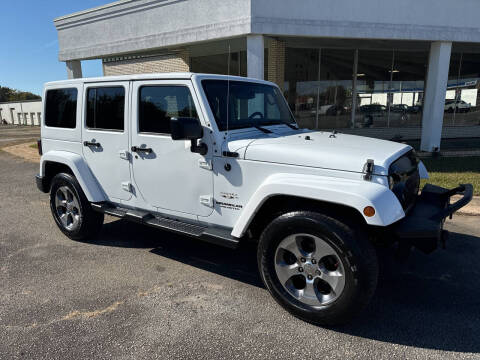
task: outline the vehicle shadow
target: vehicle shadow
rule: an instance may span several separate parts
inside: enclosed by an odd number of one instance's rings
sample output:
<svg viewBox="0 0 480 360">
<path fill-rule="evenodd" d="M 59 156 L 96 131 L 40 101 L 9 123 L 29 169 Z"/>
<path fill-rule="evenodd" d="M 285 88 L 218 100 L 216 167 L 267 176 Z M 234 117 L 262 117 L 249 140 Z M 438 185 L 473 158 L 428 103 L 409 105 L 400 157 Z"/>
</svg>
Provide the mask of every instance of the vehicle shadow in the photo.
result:
<svg viewBox="0 0 480 360">
<path fill-rule="evenodd" d="M 257 270 L 256 251 L 254 244 L 243 244 L 239 249 L 234 250 L 211 244 L 189 237 L 122 220 L 117 220 L 112 222 L 105 223 L 100 234 L 97 238 L 85 242 L 97 245 L 133 248 L 151 248 L 151 253 L 208 271 L 258 287 L 264 287 Z"/>
<path fill-rule="evenodd" d="M 352 335 L 384 342 L 447 351 L 480 353 L 480 272 L 477 265 L 480 252 L 480 238 L 458 233 L 451 233 L 447 250 L 437 250 L 434 254 L 427 255 L 414 251 L 404 264 L 395 260 L 392 253 L 382 252 L 381 273 L 375 297 L 365 311 L 353 322 L 347 325 L 334 328 L 334 330 Z"/>
<path fill-rule="evenodd" d="M 371 303 L 363 313 L 349 324 L 332 328 L 335 331 L 377 341 L 437 350 L 480 353 L 480 269 L 477 264 L 480 253 L 480 238 L 458 233 L 451 233 L 447 251 L 440 250 L 428 256 L 414 251 L 405 263 L 399 263 L 392 252 L 387 250 L 381 252 L 381 273 L 376 294 Z M 199 241 L 194 239 L 119 220 L 105 224 L 98 239 L 88 242 L 100 245 L 139 248 L 150 248 L 152 253 L 258 287 L 264 287 L 257 271 L 255 246 L 247 244 L 235 251 Z"/>
</svg>

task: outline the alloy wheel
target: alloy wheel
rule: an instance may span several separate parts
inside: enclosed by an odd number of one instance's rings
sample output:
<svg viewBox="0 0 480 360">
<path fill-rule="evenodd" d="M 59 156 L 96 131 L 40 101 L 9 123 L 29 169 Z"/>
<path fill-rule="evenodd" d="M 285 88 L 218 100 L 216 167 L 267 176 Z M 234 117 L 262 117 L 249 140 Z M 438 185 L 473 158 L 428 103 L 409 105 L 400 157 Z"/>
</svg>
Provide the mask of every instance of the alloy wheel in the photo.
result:
<svg viewBox="0 0 480 360">
<path fill-rule="evenodd" d="M 309 234 L 302 234 L 300 233 L 291 235 L 282 240 L 276 249 L 275 258 L 275 268 L 278 279 L 286 291 L 295 298 L 304 304 L 315 307 L 320 307 L 328 304 L 336 300 L 341 294 L 345 286 L 345 273 L 344 268 L 339 256 L 334 248 L 324 240 L 319 237 Z"/>
<path fill-rule="evenodd" d="M 57 216 L 64 228 L 70 231 L 75 231 L 79 227 L 82 214 L 80 209 L 79 202 L 76 196 L 68 186 L 62 186 L 57 189 L 55 196 L 55 210 Z"/>
</svg>

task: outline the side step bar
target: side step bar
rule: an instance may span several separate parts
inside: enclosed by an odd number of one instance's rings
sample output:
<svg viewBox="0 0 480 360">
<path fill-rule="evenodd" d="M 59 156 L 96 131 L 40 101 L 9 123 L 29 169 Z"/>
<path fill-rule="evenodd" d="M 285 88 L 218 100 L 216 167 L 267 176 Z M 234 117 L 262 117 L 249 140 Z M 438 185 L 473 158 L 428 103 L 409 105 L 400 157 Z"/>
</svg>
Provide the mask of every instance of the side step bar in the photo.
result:
<svg viewBox="0 0 480 360">
<path fill-rule="evenodd" d="M 159 215 L 155 215 L 146 211 L 117 207 L 107 203 L 91 203 L 92 210 L 116 217 L 162 229 L 173 232 L 178 233 L 197 238 L 201 240 L 222 246 L 234 249 L 238 247 L 239 243 L 239 239 L 235 238 L 230 235 L 231 229 L 189 223 L 166 217 Z"/>
</svg>

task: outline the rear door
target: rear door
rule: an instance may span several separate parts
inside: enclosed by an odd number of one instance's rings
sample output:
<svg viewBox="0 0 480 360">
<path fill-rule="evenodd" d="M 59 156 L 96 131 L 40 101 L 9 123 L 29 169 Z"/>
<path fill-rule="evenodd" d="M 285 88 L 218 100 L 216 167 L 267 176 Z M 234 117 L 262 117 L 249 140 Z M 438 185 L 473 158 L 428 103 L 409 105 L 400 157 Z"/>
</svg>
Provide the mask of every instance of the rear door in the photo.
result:
<svg viewBox="0 0 480 360">
<path fill-rule="evenodd" d="M 98 182 L 107 196 L 111 201 L 120 200 L 129 200 L 131 196 L 129 153 L 128 119 L 129 109 L 129 82 L 110 82 L 106 83 L 89 83 L 84 86 L 83 130 L 82 135 L 84 157 Z"/>
</svg>

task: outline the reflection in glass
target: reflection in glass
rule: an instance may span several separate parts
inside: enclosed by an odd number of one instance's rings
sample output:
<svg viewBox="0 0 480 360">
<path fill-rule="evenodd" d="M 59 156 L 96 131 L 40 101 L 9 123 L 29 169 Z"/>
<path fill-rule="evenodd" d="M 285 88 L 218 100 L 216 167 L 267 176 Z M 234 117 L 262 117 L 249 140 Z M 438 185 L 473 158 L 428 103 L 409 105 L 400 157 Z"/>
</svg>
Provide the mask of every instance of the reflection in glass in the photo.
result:
<svg viewBox="0 0 480 360">
<path fill-rule="evenodd" d="M 372 50 L 359 50 L 357 81 L 357 109 L 355 119 L 355 127 L 404 127 L 411 126 L 420 127 L 421 125 L 427 58 L 427 52 L 419 52 Z"/>
<path fill-rule="evenodd" d="M 124 130 L 124 117 L 125 95 L 125 88 L 122 86 L 117 86 L 113 87 L 108 87 L 88 88 L 87 93 L 87 109 L 86 124 L 88 128 L 93 128 L 109 130 Z"/>
<path fill-rule="evenodd" d="M 354 50 L 320 49 L 320 78 L 317 91 L 318 101 L 318 107 L 316 110 L 318 122 L 317 128 L 343 128 L 351 126 L 351 116 L 353 93 L 353 81 L 352 77 L 354 62 Z"/>
<path fill-rule="evenodd" d="M 454 52 L 451 56 L 449 75 L 447 87 L 445 105 L 444 126 L 471 126 L 480 124 L 480 56 L 476 54 L 462 53 Z"/>
<path fill-rule="evenodd" d="M 242 51 L 238 52 L 232 52 L 230 55 L 230 65 L 228 62 L 229 57 L 228 53 L 191 57 L 190 61 L 191 61 L 190 67 L 192 72 L 199 73 L 224 74 L 224 75 L 247 76 L 247 56 L 246 51 Z"/>
<path fill-rule="evenodd" d="M 285 96 L 300 126 L 313 129 L 390 127 L 420 127 L 421 123 L 428 52 L 422 51 L 331 49 L 312 49 L 286 48 L 285 82 Z"/>
<path fill-rule="evenodd" d="M 170 119 L 173 117 L 179 118 L 183 117 L 198 118 L 194 103 L 189 89 L 185 86 L 142 86 L 139 91 L 139 121 L 138 119 L 139 132 L 170 134 Z"/>
</svg>

